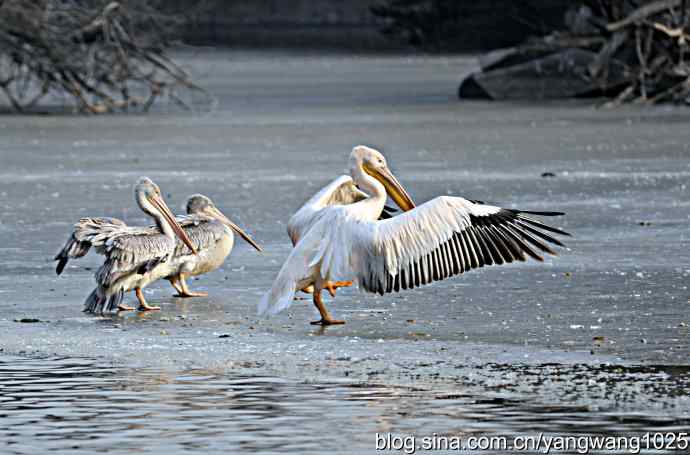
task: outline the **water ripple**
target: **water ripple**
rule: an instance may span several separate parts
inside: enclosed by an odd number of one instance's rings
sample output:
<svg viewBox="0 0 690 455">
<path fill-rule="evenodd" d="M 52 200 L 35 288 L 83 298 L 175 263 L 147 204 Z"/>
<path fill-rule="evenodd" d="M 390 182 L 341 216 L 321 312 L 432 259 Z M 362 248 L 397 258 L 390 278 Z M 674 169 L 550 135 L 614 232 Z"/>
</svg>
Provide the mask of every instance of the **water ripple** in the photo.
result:
<svg viewBox="0 0 690 455">
<path fill-rule="evenodd" d="M 490 365 L 478 369 L 478 375 L 498 375 L 505 380 L 503 386 L 497 382 L 480 396 L 470 384 L 457 384 L 458 394 L 440 394 L 432 391 L 372 384 L 304 383 L 275 378 L 202 370 L 176 371 L 116 368 L 86 359 L 55 358 L 35 359 L 1 357 L 0 368 L 0 452 L 11 454 L 60 453 L 149 453 L 153 454 L 261 452 L 288 453 L 359 453 L 373 450 L 375 432 L 423 435 L 516 434 L 633 434 L 646 431 L 688 431 L 690 419 L 686 411 L 666 406 L 662 412 L 637 412 L 611 406 L 608 410 L 587 403 L 577 383 L 580 377 L 619 389 L 629 388 L 654 400 L 654 393 L 688 400 L 690 376 L 689 368 L 677 367 L 665 372 L 660 367 L 626 368 L 545 365 L 537 367 Z M 557 403 L 542 403 L 521 398 L 519 387 L 537 388 L 546 381 L 561 381 L 564 393 Z"/>
</svg>

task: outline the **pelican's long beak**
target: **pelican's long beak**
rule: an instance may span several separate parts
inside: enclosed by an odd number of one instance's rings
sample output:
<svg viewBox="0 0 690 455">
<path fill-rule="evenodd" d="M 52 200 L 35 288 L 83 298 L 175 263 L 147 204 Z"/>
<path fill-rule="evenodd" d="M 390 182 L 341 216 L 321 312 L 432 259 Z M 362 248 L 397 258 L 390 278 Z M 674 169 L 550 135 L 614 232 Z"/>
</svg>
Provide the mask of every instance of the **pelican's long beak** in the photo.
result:
<svg viewBox="0 0 690 455">
<path fill-rule="evenodd" d="M 179 224 L 171 211 L 163 199 L 159 196 L 154 196 L 150 198 L 150 200 L 164 217 L 174 232 L 183 243 L 196 255 L 197 251 L 191 240 Z"/>
<path fill-rule="evenodd" d="M 247 242 L 260 252 L 264 251 L 247 233 L 234 223 L 227 218 L 221 211 L 214 207 L 211 207 L 206 209 L 210 215 L 228 226 L 239 235 Z"/>
<path fill-rule="evenodd" d="M 383 184 L 387 192 L 393 201 L 404 211 L 408 211 L 414 209 L 416 206 L 410 196 L 398 180 L 387 167 L 380 169 L 372 169 L 365 165 L 365 171 Z"/>
</svg>

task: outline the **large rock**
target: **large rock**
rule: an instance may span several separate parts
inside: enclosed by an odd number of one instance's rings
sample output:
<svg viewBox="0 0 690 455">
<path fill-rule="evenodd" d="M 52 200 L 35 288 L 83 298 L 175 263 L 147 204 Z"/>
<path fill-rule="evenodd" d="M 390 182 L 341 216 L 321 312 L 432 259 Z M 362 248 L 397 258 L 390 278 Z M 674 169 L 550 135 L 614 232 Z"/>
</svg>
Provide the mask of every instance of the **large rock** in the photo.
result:
<svg viewBox="0 0 690 455">
<path fill-rule="evenodd" d="M 595 78 L 590 75 L 589 65 L 597 59 L 598 54 L 592 51 L 576 48 L 569 48 L 550 53 L 543 50 L 534 49 L 527 51 L 511 48 L 490 53 L 480 59 L 481 71 L 472 74 L 463 81 L 459 89 L 459 97 L 464 98 L 480 98 L 498 100 L 554 99 L 576 97 L 605 92 L 629 80 L 625 64 L 615 60 L 610 60 L 607 69 L 606 78 Z"/>
</svg>

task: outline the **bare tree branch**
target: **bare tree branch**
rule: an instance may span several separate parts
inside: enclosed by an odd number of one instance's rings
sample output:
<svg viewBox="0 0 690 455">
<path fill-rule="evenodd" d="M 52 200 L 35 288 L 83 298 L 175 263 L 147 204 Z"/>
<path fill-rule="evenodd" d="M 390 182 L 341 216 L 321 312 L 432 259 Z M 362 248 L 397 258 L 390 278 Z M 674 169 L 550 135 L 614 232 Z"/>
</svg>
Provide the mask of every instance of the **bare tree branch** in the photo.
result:
<svg viewBox="0 0 690 455">
<path fill-rule="evenodd" d="M 50 94 L 66 94 L 73 99 L 78 111 L 92 113 L 126 111 L 136 108 L 147 111 L 155 100 L 165 97 L 177 103 L 181 102 L 175 92 L 180 89 L 204 91 L 194 83 L 186 72 L 164 54 L 169 40 L 164 30 L 169 29 L 174 20 L 147 6 L 148 2 L 132 0 L 111 1 L 105 0 L 0 0 L 0 85 L 12 108 L 18 111 L 29 109 Z"/>
</svg>

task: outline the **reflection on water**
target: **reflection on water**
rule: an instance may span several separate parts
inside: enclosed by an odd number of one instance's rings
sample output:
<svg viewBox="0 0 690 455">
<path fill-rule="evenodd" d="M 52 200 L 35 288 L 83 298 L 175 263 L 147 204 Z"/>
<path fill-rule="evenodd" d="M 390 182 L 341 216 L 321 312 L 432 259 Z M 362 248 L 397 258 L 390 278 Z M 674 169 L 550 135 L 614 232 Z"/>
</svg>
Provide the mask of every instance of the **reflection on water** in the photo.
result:
<svg viewBox="0 0 690 455">
<path fill-rule="evenodd" d="M 690 426 L 688 396 L 690 392 L 689 368 L 661 369 L 657 368 L 631 369 L 546 365 L 538 367 L 518 367 L 491 365 L 478 369 L 478 375 L 495 377 L 492 385 L 485 381 L 485 394 L 467 391 L 471 389 L 458 383 L 456 394 L 374 385 L 348 384 L 305 384 L 267 377 L 246 377 L 200 370 L 180 371 L 118 369 L 79 359 L 28 359 L 0 356 L 0 454 L 65 453 L 210 453 L 265 452 L 320 453 L 332 452 L 373 453 L 375 431 L 423 436 L 432 434 L 461 435 L 489 433 L 507 435 L 544 433 L 557 434 L 628 434 L 649 431 L 687 431 Z M 563 393 L 556 405 L 522 398 L 521 390 L 539 390 L 547 381 L 560 382 Z M 609 409 L 593 406 L 586 393 L 607 395 L 629 389 L 630 396 L 612 395 Z M 625 410 L 642 393 L 649 402 L 663 403 L 651 412 Z"/>
</svg>

